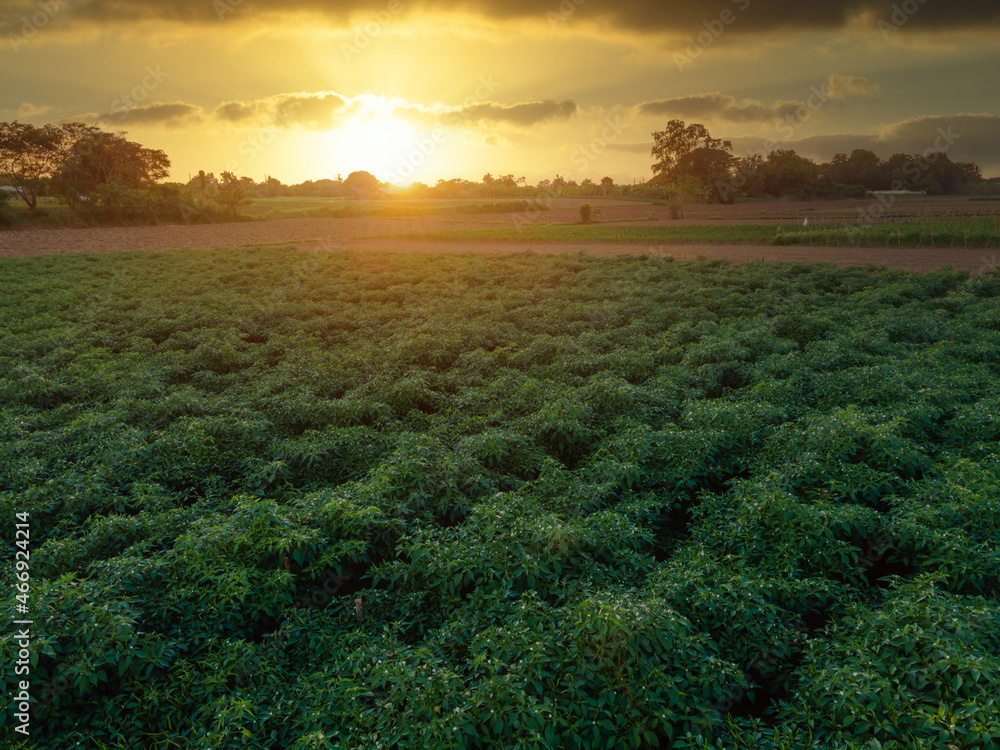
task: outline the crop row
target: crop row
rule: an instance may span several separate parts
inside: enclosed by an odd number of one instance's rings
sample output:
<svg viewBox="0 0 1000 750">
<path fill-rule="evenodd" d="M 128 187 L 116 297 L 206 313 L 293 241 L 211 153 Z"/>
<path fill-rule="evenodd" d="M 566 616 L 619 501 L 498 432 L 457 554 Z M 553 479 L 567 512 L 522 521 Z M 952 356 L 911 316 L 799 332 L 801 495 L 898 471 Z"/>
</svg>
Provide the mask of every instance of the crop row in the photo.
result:
<svg viewBox="0 0 1000 750">
<path fill-rule="evenodd" d="M 875 747 L 995 747 L 999 739 L 1000 629 L 999 274 L 940 271 L 927 275 L 827 265 L 692 263 L 644 257 L 323 254 L 261 248 L 3 260 L 0 287 L 0 511 L 9 529 L 17 512 L 31 514 L 36 735 L 24 747 L 372 748 L 377 747 Z M 3 539 L 3 558 L 13 559 L 13 539 Z M 0 635 L 6 663 L 14 642 Z"/>
</svg>

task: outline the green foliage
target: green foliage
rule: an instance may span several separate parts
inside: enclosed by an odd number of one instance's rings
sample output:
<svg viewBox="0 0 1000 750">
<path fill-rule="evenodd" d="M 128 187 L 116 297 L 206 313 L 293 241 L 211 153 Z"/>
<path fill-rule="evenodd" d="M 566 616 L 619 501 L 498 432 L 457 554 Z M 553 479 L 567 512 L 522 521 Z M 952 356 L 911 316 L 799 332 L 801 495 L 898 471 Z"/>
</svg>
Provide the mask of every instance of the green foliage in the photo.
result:
<svg viewBox="0 0 1000 750">
<path fill-rule="evenodd" d="M 11 193 L 5 190 L 0 190 L 0 227 L 5 227 L 10 225 L 13 221 L 11 209 L 10 210 Z"/>
<path fill-rule="evenodd" d="M 32 737 L 20 747 L 549 748 L 882 748 L 995 747 L 1000 740 L 996 686 L 1000 678 L 1000 512 L 999 285 L 996 272 L 914 274 L 884 269 L 573 255 L 414 255 L 322 253 L 258 248 L 34 257 L 0 261 L 0 521 L 11 530 L 18 512 L 31 516 Z M 3 586 L 14 587 L 14 538 L 2 543 Z M 14 663 L 13 630 L 0 635 L 4 662 Z M 10 596 L 0 614 L 16 619 Z M 13 695 L 13 669 L 0 682 Z"/>
<path fill-rule="evenodd" d="M 820 223 L 814 222 L 804 229 L 801 223 L 793 225 L 693 225 L 689 226 L 595 225 L 534 223 L 520 226 L 405 233 L 391 236 L 405 238 L 468 242 L 590 242 L 655 243 L 666 245 L 691 243 L 716 244 L 751 243 L 782 245 L 800 245 L 874 247 L 899 246 L 976 247 L 991 248 L 1000 247 L 1000 226 L 994 218 L 969 217 L 960 219 L 908 220 L 861 224 L 853 222 Z M 674 214 L 673 208 L 679 208 L 681 204 L 672 202 L 671 218 L 681 218 L 683 213 Z"/>
</svg>

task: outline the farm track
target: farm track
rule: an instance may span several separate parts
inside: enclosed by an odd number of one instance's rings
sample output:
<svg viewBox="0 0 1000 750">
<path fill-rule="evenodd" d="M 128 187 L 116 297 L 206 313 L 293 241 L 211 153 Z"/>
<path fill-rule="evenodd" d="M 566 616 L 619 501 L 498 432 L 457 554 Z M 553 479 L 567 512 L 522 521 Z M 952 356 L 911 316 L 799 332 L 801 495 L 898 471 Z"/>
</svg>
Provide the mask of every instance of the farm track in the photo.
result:
<svg viewBox="0 0 1000 750">
<path fill-rule="evenodd" d="M 876 248 L 801 246 L 780 247 L 755 244 L 703 244 L 659 245 L 652 243 L 618 243 L 456 242 L 400 239 L 372 236 L 510 226 L 513 219 L 511 214 L 455 214 L 400 218 L 304 218 L 208 225 L 27 230 L 0 233 L 0 257 L 20 257 L 45 254 L 117 252 L 141 250 L 155 251 L 186 247 L 206 248 L 257 245 L 297 245 L 303 249 L 438 253 L 463 252 L 492 253 L 521 252 L 529 248 L 540 253 L 585 253 L 606 256 L 624 254 L 670 255 L 679 259 L 722 258 L 737 262 L 755 261 L 831 262 L 841 266 L 873 264 L 922 272 L 945 266 L 979 273 L 996 264 L 996 251 L 971 248 Z M 823 219 L 849 216 L 867 201 L 743 204 L 732 206 L 689 206 L 684 220 L 670 221 L 667 207 L 599 199 L 590 201 L 601 209 L 600 222 L 672 226 L 697 224 L 776 223 L 806 216 Z M 955 201 L 930 204 L 899 200 L 896 207 L 901 215 L 953 214 L 982 204 Z M 552 201 L 551 210 L 530 215 L 532 221 L 574 222 L 581 199 L 559 199 Z"/>
</svg>

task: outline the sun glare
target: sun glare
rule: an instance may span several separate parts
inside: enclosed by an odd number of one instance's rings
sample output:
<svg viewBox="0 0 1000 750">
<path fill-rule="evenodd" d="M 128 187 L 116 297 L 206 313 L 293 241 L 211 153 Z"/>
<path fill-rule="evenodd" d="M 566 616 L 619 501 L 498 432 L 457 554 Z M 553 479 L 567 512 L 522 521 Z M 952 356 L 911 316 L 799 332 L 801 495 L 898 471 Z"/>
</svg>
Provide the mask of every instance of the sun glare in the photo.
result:
<svg viewBox="0 0 1000 750">
<path fill-rule="evenodd" d="M 375 113 L 354 114 L 331 134 L 337 149 L 357 170 L 367 170 L 383 180 L 388 180 L 406 170 L 401 168 L 412 151 L 418 135 L 410 124 L 389 114 Z"/>
</svg>

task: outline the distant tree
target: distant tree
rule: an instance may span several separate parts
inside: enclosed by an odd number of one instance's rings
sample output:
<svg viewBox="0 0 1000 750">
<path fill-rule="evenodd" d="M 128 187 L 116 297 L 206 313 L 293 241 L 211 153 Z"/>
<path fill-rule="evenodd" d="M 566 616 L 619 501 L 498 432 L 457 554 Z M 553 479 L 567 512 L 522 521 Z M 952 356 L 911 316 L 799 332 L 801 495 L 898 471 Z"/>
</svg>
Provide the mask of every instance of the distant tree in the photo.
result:
<svg viewBox="0 0 1000 750">
<path fill-rule="evenodd" d="M 219 182 L 214 173 L 207 173 L 203 170 L 199 170 L 198 174 L 196 175 L 188 182 L 187 186 L 197 193 L 203 195 L 217 192 L 219 186 Z"/>
<path fill-rule="evenodd" d="M 737 159 L 731 154 L 732 142 L 712 138 L 705 126 L 697 123 L 688 126 L 682 120 L 670 120 L 665 130 L 653 132 L 654 144 L 651 155 L 657 160 L 652 166 L 654 184 L 666 184 L 684 175 L 693 176 L 709 189 L 715 199 L 724 202 L 731 202 L 733 190 L 723 188 L 729 184 Z"/>
<path fill-rule="evenodd" d="M 608 191 L 614 187 L 614 180 L 609 176 L 605 176 L 601 181 L 601 185 L 603 189 L 604 194 L 607 194 Z"/>
<path fill-rule="evenodd" d="M 286 190 L 286 186 L 279 180 L 271 176 L 265 176 L 265 179 L 261 186 L 261 190 L 266 197 L 275 197 L 284 194 Z"/>
<path fill-rule="evenodd" d="M 843 170 L 842 178 L 834 181 L 848 185 L 858 185 L 870 190 L 889 189 L 891 181 L 890 174 L 881 160 L 873 151 L 862 149 L 855 149 L 847 159 L 842 162 Z"/>
<path fill-rule="evenodd" d="M 762 176 L 762 168 L 765 161 L 763 156 L 759 154 L 751 154 L 740 159 L 736 164 L 734 185 L 739 191 L 748 196 L 761 196 L 764 192 Z"/>
<path fill-rule="evenodd" d="M 799 155 L 793 150 L 775 150 L 770 153 L 760 172 L 765 192 L 776 197 L 788 195 L 806 196 L 814 193 L 817 185 L 818 167 L 813 161 Z"/>
<path fill-rule="evenodd" d="M 227 171 L 222 173 L 222 183 L 218 192 L 217 200 L 227 215 L 231 218 L 236 218 L 242 215 L 241 209 L 251 203 L 241 182 L 233 173 Z"/>
<path fill-rule="evenodd" d="M 372 191 L 380 186 L 379 180 L 373 175 L 366 171 L 356 171 L 349 174 L 344 183 L 348 188 L 357 188 L 363 190 Z"/>
<path fill-rule="evenodd" d="M 36 209 L 38 196 L 43 184 L 43 179 L 56 171 L 64 160 L 67 133 L 53 124 L 40 127 L 16 122 L 0 122 L 0 175 L 10 182 L 16 193 L 32 211 Z"/>
<path fill-rule="evenodd" d="M 732 142 L 712 138 L 703 124 L 686 125 L 682 120 L 672 120 L 667 123 L 665 130 L 653 132 L 654 144 L 651 155 L 657 160 L 652 167 L 655 176 L 675 177 L 677 171 L 683 169 L 685 159 L 698 149 L 727 153 L 732 151 Z"/>
</svg>

